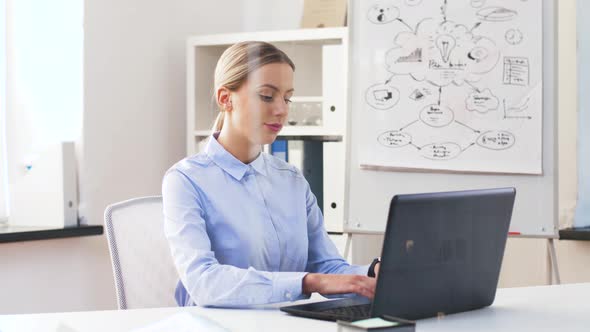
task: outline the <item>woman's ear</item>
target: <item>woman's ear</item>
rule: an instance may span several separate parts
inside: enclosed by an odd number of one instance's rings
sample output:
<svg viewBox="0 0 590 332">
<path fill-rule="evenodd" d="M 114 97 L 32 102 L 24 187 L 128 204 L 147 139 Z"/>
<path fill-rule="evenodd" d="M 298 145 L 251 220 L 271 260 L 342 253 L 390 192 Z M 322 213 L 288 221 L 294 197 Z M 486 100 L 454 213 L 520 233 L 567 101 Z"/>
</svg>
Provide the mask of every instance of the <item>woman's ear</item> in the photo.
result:
<svg viewBox="0 0 590 332">
<path fill-rule="evenodd" d="M 231 111 L 232 107 L 231 96 L 231 91 L 228 89 L 224 87 L 220 87 L 217 91 L 217 103 L 220 108 L 224 111 Z"/>
</svg>

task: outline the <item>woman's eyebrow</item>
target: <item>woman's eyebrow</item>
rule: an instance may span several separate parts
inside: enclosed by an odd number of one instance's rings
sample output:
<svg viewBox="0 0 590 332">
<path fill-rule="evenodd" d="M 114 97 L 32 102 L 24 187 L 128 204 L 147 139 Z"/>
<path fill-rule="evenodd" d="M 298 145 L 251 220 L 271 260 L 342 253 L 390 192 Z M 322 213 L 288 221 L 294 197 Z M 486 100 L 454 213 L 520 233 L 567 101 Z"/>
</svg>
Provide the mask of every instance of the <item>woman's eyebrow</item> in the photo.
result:
<svg viewBox="0 0 590 332">
<path fill-rule="evenodd" d="M 271 84 L 263 84 L 258 87 L 258 88 L 262 88 L 265 87 L 270 88 L 276 91 L 280 91 L 281 90 L 277 87 Z M 289 92 L 293 92 L 294 90 L 294 88 L 292 88 L 286 91 L 287 93 Z"/>
<path fill-rule="evenodd" d="M 270 88 L 277 91 L 279 90 L 276 86 L 269 84 L 263 84 L 261 85 L 257 88 L 261 88 L 265 87 Z"/>
</svg>

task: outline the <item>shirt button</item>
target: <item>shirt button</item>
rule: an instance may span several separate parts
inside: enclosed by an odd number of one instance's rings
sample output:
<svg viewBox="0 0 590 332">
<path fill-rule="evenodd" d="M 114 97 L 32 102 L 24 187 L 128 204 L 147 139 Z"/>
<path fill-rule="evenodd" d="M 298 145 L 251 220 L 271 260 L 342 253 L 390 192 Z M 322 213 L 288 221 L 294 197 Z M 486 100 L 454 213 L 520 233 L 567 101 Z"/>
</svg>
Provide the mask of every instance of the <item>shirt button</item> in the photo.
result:
<svg viewBox="0 0 590 332">
<path fill-rule="evenodd" d="M 290 300 L 292 296 L 290 292 L 286 292 L 285 294 L 285 298 Z"/>
</svg>

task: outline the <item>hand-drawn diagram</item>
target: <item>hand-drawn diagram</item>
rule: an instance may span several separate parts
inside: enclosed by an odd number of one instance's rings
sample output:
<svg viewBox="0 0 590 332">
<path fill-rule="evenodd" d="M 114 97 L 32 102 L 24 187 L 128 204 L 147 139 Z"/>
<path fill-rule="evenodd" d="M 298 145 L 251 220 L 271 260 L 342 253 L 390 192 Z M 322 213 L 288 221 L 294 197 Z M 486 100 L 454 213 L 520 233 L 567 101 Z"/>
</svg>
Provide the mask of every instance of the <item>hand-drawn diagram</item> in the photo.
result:
<svg viewBox="0 0 590 332">
<path fill-rule="evenodd" d="M 542 50 L 540 36 L 524 34 L 532 30 L 522 25 L 530 16 L 541 13 L 541 3 L 522 1 L 507 7 L 486 5 L 486 0 L 441 0 L 436 1 L 407 0 L 403 1 L 381 0 L 366 4 L 367 22 L 373 24 L 391 24 L 397 32 L 383 37 L 377 53 L 366 52 L 366 58 L 375 59 L 376 53 L 385 58 L 381 61 L 373 60 L 380 66 L 369 69 L 375 71 L 384 70 L 387 81 L 365 81 L 364 101 L 370 112 L 387 111 L 377 118 L 382 129 L 384 116 L 399 119 L 388 129 L 380 130 L 370 144 L 378 144 L 366 150 L 367 159 L 382 160 L 376 164 L 411 168 L 411 160 L 416 160 L 422 167 L 450 169 L 446 162 L 459 162 L 474 166 L 473 170 L 494 172 L 493 168 L 470 158 L 493 158 L 489 154 L 505 153 L 506 160 L 522 158 L 522 150 L 531 151 L 531 165 L 536 165 L 542 146 L 540 138 L 542 97 L 538 88 L 542 77 L 531 68 L 537 68 Z M 387 151 L 397 154 L 394 161 L 381 155 Z M 371 132 L 368 124 L 364 132 Z M 536 17 L 532 22 L 541 23 Z M 463 164 L 458 169 L 467 169 Z M 496 30 L 501 33 L 489 33 Z"/>
<path fill-rule="evenodd" d="M 436 104 L 425 106 L 420 113 L 420 120 L 427 125 L 433 127 L 437 128 L 444 127 L 449 125 L 453 122 L 454 118 L 454 113 L 450 108 Z"/>
<path fill-rule="evenodd" d="M 477 91 L 470 94 L 467 98 L 465 102 L 466 108 L 469 111 L 475 111 L 481 113 L 485 113 L 490 111 L 497 110 L 499 105 L 499 101 L 497 97 L 493 95 L 489 88 L 481 92 Z"/>
<path fill-rule="evenodd" d="M 523 35 L 521 31 L 518 29 L 510 29 L 506 31 L 505 35 L 505 39 L 508 44 L 513 45 L 517 45 L 521 43 L 523 39 Z"/>
<path fill-rule="evenodd" d="M 529 84 L 529 62 L 527 58 L 519 57 L 504 57 L 504 74 L 503 83 L 510 85 L 520 85 L 525 86 Z"/>
<path fill-rule="evenodd" d="M 511 133 L 504 131 L 488 131 L 479 136 L 477 140 L 477 144 L 485 148 L 496 150 L 502 150 L 507 149 L 511 147 L 515 144 L 515 137 Z"/>
<path fill-rule="evenodd" d="M 385 84 L 375 84 L 368 89 L 366 93 L 366 102 L 374 108 L 376 109 L 383 110 L 389 109 L 396 105 L 399 100 L 399 90 L 392 86 Z"/>
<path fill-rule="evenodd" d="M 508 106 L 505 98 L 503 101 L 504 119 L 533 119 L 526 111 L 528 110 L 529 106 L 530 97 L 515 106 Z"/>
<path fill-rule="evenodd" d="M 477 12 L 477 16 L 482 20 L 486 21 L 497 22 L 509 21 L 515 18 L 518 14 L 516 11 L 501 7 L 488 7 L 482 9 Z"/>
<path fill-rule="evenodd" d="M 460 85 L 465 81 L 478 81 L 481 75 L 491 71 L 499 61 L 500 53 L 493 40 L 482 36 L 475 37 L 466 26 L 449 21 L 441 22 L 428 18 L 417 24 L 416 32 L 401 32 L 393 39 L 396 46 L 386 53 L 387 70 L 396 75 L 411 75 L 415 80 L 420 81 L 426 80 L 436 86 L 446 86 L 452 83 Z"/>
<path fill-rule="evenodd" d="M 381 1 L 375 4 L 369 11 L 367 14 L 368 19 L 373 23 L 378 24 L 385 24 L 391 22 L 399 17 L 399 9 L 394 5 L 392 1 Z"/>
<path fill-rule="evenodd" d="M 421 88 L 416 88 L 409 96 L 409 98 L 415 101 L 420 101 L 424 99 L 431 94 L 430 90 L 429 90 L 425 88 L 419 89 Z"/>
</svg>

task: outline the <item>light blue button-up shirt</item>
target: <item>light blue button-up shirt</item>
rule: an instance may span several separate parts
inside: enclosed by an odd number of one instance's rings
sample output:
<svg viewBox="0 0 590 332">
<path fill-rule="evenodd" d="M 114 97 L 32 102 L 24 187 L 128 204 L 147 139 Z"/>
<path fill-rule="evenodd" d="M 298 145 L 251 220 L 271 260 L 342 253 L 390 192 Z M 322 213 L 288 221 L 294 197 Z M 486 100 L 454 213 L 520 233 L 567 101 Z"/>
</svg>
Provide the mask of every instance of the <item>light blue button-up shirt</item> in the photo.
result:
<svg viewBox="0 0 590 332">
<path fill-rule="evenodd" d="M 302 292 L 302 280 L 307 272 L 366 275 L 369 267 L 349 265 L 340 255 L 324 228 L 323 217 L 308 183 L 296 167 L 263 152 L 251 164 L 244 164 L 228 152 L 211 136 L 204 152 L 184 159 L 169 169 L 164 178 L 162 190 L 165 220 L 165 232 L 180 279 L 175 296 L 179 305 L 226 306 L 233 307 L 296 300 L 306 297 Z"/>
</svg>

